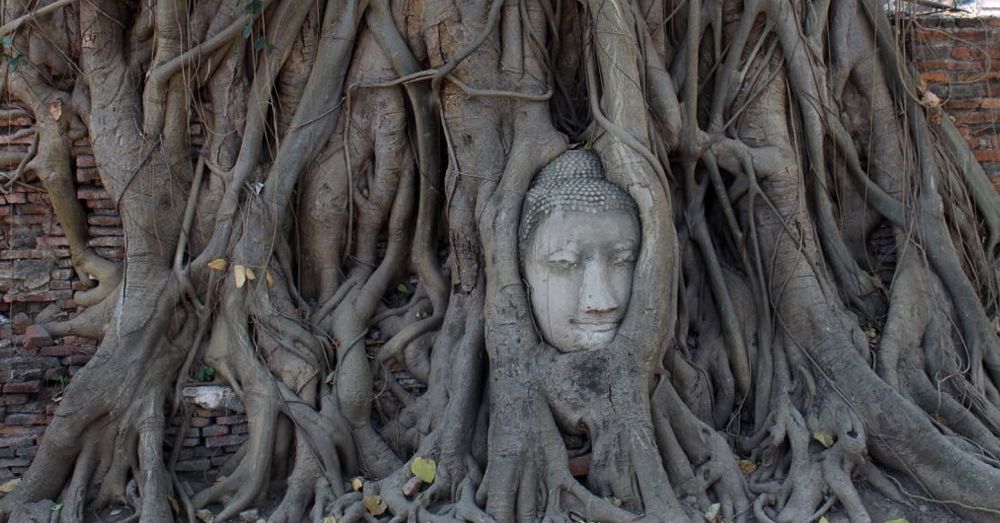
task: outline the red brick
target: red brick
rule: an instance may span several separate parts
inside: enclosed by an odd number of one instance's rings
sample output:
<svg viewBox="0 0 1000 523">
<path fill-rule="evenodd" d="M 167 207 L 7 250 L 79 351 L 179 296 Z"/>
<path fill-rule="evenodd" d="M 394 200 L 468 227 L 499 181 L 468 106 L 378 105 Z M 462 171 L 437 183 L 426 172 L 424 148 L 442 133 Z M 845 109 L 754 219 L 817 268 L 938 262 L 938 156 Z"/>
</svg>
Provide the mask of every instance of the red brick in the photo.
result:
<svg viewBox="0 0 1000 523">
<path fill-rule="evenodd" d="M 38 354 L 42 356 L 59 357 L 64 357 L 69 356 L 74 353 L 73 347 L 65 345 L 50 345 L 39 350 Z"/>
<path fill-rule="evenodd" d="M 205 438 L 205 446 L 209 448 L 227 447 L 230 446 L 239 445 L 246 441 L 247 437 L 243 435 L 226 435 L 228 436 L 211 437 Z"/>
<path fill-rule="evenodd" d="M 207 418 L 199 417 L 193 417 L 190 422 L 190 426 L 195 427 L 205 427 L 211 424 L 211 420 Z"/>
<path fill-rule="evenodd" d="M 229 427 L 224 425 L 209 425 L 201 428 L 201 432 L 203 436 L 208 437 L 212 437 L 223 436 L 229 434 Z"/>
<path fill-rule="evenodd" d="M 921 73 L 920 76 L 923 80 L 929 84 L 943 84 L 947 83 L 951 80 L 950 76 L 946 73 L 941 73 L 935 72 L 933 73 Z"/>
<path fill-rule="evenodd" d="M 0 437 L 0 448 L 20 448 L 34 446 L 36 443 L 36 436 L 29 434 L 22 435 Z"/>
<path fill-rule="evenodd" d="M 8 414 L 4 421 L 5 426 L 10 427 L 37 425 L 48 425 L 48 419 L 45 415 L 27 414 Z"/>
<path fill-rule="evenodd" d="M 22 405 L 28 403 L 28 397 L 23 394 L 6 394 L 0 397 L 0 403 L 7 405 Z"/>
<path fill-rule="evenodd" d="M 246 416 L 242 415 L 235 415 L 233 416 L 221 416 L 216 418 L 216 423 L 220 425 L 236 425 L 241 423 L 245 423 L 247 420 Z"/>
<path fill-rule="evenodd" d="M 23 346 L 29 349 L 39 348 L 45 346 L 51 345 L 54 342 L 51 336 L 44 328 L 39 325 L 32 325 L 27 328 L 22 336 L 22 342 Z"/>
<path fill-rule="evenodd" d="M 15 192 L 10 194 L 0 195 L 0 203 L 15 204 L 21 204 L 26 203 L 26 195 L 22 192 Z"/>
<path fill-rule="evenodd" d="M 33 322 L 30 317 L 26 314 L 22 312 L 15 315 L 12 320 L 12 323 L 14 331 L 19 334 L 23 333 Z"/>
<path fill-rule="evenodd" d="M 982 162 L 1000 161 L 1000 150 L 980 150 L 974 152 L 977 161 Z"/>
<path fill-rule="evenodd" d="M 964 46 L 958 46 L 952 49 L 951 54 L 952 58 L 967 60 L 983 58 L 983 52 L 975 48 Z"/>
<path fill-rule="evenodd" d="M 5 393 L 35 393 L 39 392 L 41 384 L 40 380 L 31 380 L 33 381 L 15 382 L 5 383 L 2 390 Z"/>
</svg>

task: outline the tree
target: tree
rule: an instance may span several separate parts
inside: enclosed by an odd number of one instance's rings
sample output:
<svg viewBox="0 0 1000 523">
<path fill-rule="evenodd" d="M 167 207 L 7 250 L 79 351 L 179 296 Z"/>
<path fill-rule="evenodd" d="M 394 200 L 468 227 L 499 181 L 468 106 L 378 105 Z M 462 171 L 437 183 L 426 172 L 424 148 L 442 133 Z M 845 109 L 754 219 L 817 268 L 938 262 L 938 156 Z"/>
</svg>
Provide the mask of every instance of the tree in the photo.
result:
<svg viewBox="0 0 1000 523">
<path fill-rule="evenodd" d="M 953 125 L 907 67 L 881 1 L 743 0 L 440 1 L 341 0 L 57 1 L 4 3 L 5 89 L 36 115 L 38 152 L 22 170 L 43 180 L 70 241 L 77 272 L 95 288 L 77 297 L 88 309 L 49 331 L 101 337 L 99 352 L 72 380 L 22 485 L 0 501 L 0 520 L 30 501 L 59 499 L 62 520 L 82 521 L 85 507 L 123 501 L 133 481 L 140 521 L 170 521 L 203 507 L 220 502 L 222 521 L 266 497 L 273 477 L 284 481 L 270 521 L 336 520 L 499 521 L 677 521 L 716 511 L 727 520 L 807 521 L 838 505 L 855 521 L 871 520 L 859 484 L 900 502 L 931 497 L 968 520 L 993 520 L 1000 509 L 1000 345 L 991 315 L 997 315 L 1000 200 Z M 561 354 L 538 338 L 519 269 L 517 234 L 522 202 L 535 173 L 570 146 L 598 152 L 612 181 L 629 192 L 640 212 L 642 241 L 629 308 L 613 342 L 601 350 Z M 165 426 L 187 416 L 178 392 L 204 364 L 235 389 L 248 411 L 250 435 L 223 480 L 189 498 L 164 452 Z M 103 184 L 117 203 L 127 240 L 122 268 L 85 250 L 84 213 L 72 193 L 68 139 L 89 133 Z M 570 453 L 590 456 L 582 484 L 570 470 Z M 879 249 L 896 253 L 890 279 L 880 277 Z M 203 144 L 191 143 L 192 121 L 205 127 Z M 573 417 L 589 420 L 585 428 L 564 426 Z"/>
</svg>

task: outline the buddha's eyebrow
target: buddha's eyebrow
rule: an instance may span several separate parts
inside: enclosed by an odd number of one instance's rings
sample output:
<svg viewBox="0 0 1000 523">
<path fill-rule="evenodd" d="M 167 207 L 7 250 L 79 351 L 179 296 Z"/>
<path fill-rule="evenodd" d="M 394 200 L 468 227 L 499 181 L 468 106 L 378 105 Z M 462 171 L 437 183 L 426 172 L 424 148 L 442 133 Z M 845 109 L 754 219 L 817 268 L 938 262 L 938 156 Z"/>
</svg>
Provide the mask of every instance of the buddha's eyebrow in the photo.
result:
<svg viewBox="0 0 1000 523">
<path fill-rule="evenodd" d="M 561 247 L 547 253 L 548 258 L 574 258 L 578 256 L 577 250 L 569 247 Z"/>
</svg>

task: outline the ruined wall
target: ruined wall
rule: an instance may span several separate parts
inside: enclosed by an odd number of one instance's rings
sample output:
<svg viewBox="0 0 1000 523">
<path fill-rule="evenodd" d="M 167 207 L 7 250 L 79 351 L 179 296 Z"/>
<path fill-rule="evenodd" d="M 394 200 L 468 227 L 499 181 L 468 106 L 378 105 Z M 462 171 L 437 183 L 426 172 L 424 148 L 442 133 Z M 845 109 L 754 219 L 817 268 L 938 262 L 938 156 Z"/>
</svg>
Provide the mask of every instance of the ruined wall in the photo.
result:
<svg viewBox="0 0 1000 523">
<path fill-rule="evenodd" d="M 954 120 L 985 170 L 993 179 L 996 186 L 1000 189 L 1000 137 L 998 121 L 1000 114 L 1000 17 L 950 16 L 937 16 L 897 21 L 902 25 L 907 48 L 921 78 L 941 100 L 946 111 Z"/>
<path fill-rule="evenodd" d="M 68 249 L 45 193 L 37 180 L 22 180 L 5 193 L 0 192 L 0 482 L 21 473 L 35 453 L 39 439 L 69 378 L 95 353 L 94 341 L 69 336 L 53 341 L 31 327 L 37 314 L 48 307 L 47 313 L 65 316 L 77 312 L 71 293 L 81 288 L 71 268 Z M 906 36 L 906 45 L 917 64 L 917 70 L 955 120 L 981 163 L 1000 190 L 1000 136 L 997 132 L 1000 113 L 1000 19 L 946 16 L 897 20 Z M 184 435 L 178 470 L 197 473 L 215 468 L 245 440 L 246 420 L 234 406 L 213 408 L 195 407 L 190 427 Z M 74 145 L 74 161 L 78 196 L 89 211 L 90 245 L 106 258 L 121 259 L 123 240 L 115 206 L 100 185 L 98 172 L 86 138 Z M 0 101 L 0 171 L 11 172 L 28 151 L 33 138 L 29 115 Z"/>
</svg>

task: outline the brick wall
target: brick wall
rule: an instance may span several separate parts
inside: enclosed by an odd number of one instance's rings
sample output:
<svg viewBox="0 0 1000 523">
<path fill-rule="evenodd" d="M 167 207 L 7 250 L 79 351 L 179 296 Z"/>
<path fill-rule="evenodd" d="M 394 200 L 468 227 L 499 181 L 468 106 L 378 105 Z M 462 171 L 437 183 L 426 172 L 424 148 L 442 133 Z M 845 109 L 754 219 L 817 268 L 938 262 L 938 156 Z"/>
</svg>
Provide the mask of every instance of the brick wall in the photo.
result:
<svg viewBox="0 0 1000 523">
<path fill-rule="evenodd" d="M 96 352 L 96 340 L 70 336 L 54 340 L 34 325 L 34 320 L 42 311 L 57 318 L 66 318 L 79 311 L 72 298 L 73 292 L 84 288 L 72 268 L 68 245 L 51 207 L 49 198 L 37 179 L 25 179 L 0 194 L 0 483 L 21 474 L 36 452 L 39 440 L 69 380 Z M 196 408 L 182 444 L 177 467 L 179 471 L 204 472 L 218 467 L 246 438 L 246 419 L 233 408 Z M 123 255 L 123 234 L 114 203 L 103 189 L 88 140 L 84 138 L 74 143 L 72 154 L 78 197 L 88 212 L 89 244 L 100 256 L 119 261 Z M 32 120 L 28 113 L 16 107 L 0 105 L 0 171 L 11 172 L 28 152 L 34 137 L 31 131 Z"/>
<path fill-rule="evenodd" d="M 22 472 L 35 452 L 39 439 L 69 378 L 89 359 L 96 349 L 93 340 L 67 336 L 54 342 L 31 331 L 32 319 L 45 307 L 67 316 L 77 311 L 71 292 L 82 288 L 71 267 L 68 248 L 46 195 L 36 180 L 26 180 L 7 194 L 0 194 L 0 414 L 0 482 Z M 942 16 L 906 21 L 907 48 L 917 63 L 918 72 L 945 104 L 980 161 L 1000 188 L 1000 136 L 996 133 L 1000 106 L 1000 18 Z M 242 415 L 226 408 L 197 408 L 182 444 L 178 469 L 189 472 L 205 472 L 217 467 L 245 440 L 246 422 Z M 102 188 L 87 139 L 74 143 L 74 165 L 79 197 L 89 211 L 90 244 L 104 257 L 120 259 L 122 255 L 121 226 L 112 202 Z M 26 112 L 0 104 L 0 170 L 11 171 L 28 151 L 33 137 L 28 130 L 33 122 Z"/>
<path fill-rule="evenodd" d="M 1000 137 L 998 133 L 1000 117 L 1000 17 L 981 17 L 957 15 L 925 17 L 900 22 L 906 27 L 907 46 L 920 76 L 943 102 L 946 112 L 951 115 L 985 170 L 1000 189 Z"/>
</svg>

